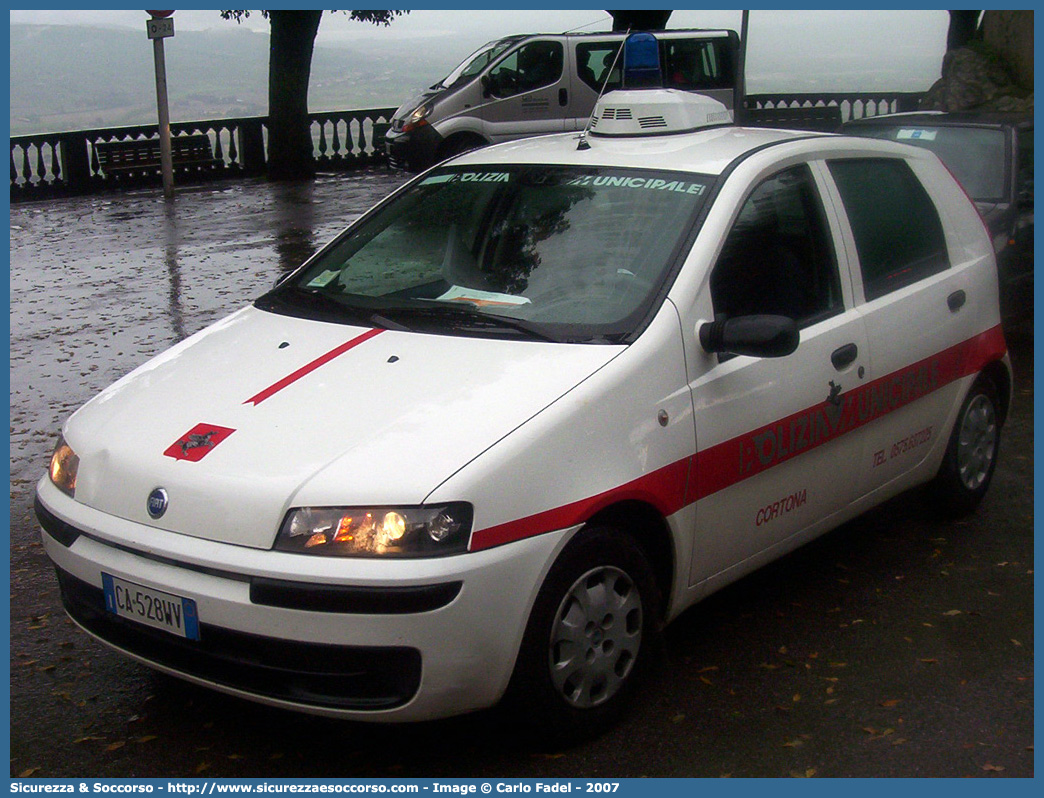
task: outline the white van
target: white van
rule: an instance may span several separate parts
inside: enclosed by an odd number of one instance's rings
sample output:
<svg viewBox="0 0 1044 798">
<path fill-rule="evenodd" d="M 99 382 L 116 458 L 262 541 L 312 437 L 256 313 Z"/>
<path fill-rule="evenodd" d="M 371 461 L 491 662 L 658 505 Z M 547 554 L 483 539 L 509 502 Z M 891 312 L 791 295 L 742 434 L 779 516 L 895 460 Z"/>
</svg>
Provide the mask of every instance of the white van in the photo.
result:
<svg viewBox="0 0 1044 798">
<path fill-rule="evenodd" d="M 626 33 L 517 35 L 489 42 L 461 62 L 450 74 L 396 110 L 384 144 L 392 166 L 418 171 L 452 156 L 479 147 L 534 135 L 582 130 L 588 121 L 600 92 L 622 88 L 622 59 L 617 57 Z M 709 95 L 731 109 L 735 106 L 738 35 L 732 30 L 674 30 L 655 33 L 662 67 L 662 86 Z"/>
</svg>

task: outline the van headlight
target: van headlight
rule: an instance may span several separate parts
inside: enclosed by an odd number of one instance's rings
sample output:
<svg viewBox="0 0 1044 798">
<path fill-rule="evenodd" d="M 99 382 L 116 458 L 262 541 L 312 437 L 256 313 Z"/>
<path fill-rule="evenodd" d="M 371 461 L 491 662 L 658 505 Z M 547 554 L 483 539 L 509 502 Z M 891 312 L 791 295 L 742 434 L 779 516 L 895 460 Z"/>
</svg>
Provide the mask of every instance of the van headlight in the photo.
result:
<svg viewBox="0 0 1044 798">
<path fill-rule="evenodd" d="M 406 118 L 403 124 L 402 132 L 406 133 L 422 125 L 427 124 L 427 118 L 431 113 L 433 109 L 433 103 L 429 102 L 425 102 L 412 111 Z"/>
<path fill-rule="evenodd" d="M 404 507 L 314 507 L 293 509 L 287 516 L 276 539 L 275 550 L 329 556 L 373 556 L 424 557 L 448 555 L 466 551 L 470 535 L 473 511 L 469 503 L 458 502 L 441 505 Z"/>
<path fill-rule="evenodd" d="M 75 492 L 79 461 L 78 457 L 67 443 L 62 435 L 60 436 L 52 455 L 49 467 L 49 473 L 52 483 L 72 498 Z"/>
</svg>

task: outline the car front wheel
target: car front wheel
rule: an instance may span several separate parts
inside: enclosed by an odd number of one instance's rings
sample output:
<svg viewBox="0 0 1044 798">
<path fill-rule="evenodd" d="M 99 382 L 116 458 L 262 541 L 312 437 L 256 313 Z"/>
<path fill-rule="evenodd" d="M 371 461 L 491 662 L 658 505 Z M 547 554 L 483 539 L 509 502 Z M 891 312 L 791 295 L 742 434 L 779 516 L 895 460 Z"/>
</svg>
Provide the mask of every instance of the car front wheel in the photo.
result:
<svg viewBox="0 0 1044 798">
<path fill-rule="evenodd" d="M 660 623 L 660 598 L 652 570 L 643 552 L 629 536 L 607 526 L 583 531 L 564 550 L 545 579 L 531 614 L 509 690 L 511 708 L 538 727 L 543 739 L 561 743 L 576 741 L 603 732 L 625 707 L 650 656 Z"/>
</svg>

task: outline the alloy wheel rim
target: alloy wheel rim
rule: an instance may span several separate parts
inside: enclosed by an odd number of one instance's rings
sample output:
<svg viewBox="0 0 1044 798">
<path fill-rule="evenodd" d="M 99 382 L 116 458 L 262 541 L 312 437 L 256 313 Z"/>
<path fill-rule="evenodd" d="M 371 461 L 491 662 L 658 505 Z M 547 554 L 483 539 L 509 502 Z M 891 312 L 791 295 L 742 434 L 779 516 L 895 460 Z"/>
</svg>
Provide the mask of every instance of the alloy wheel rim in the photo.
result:
<svg viewBox="0 0 1044 798">
<path fill-rule="evenodd" d="M 958 473 L 963 485 L 970 490 L 977 490 L 987 479 L 996 452 L 997 434 L 996 417 L 993 404 L 987 396 L 979 394 L 970 403 L 962 421 L 957 443 L 957 459 Z"/>
<path fill-rule="evenodd" d="M 551 679 L 555 688 L 568 704 L 579 709 L 595 707 L 607 701 L 620 691 L 634 667 L 641 642 L 643 615 L 640 592 L 631 578 L 622 570 L 609 566 L 600 566 L 582 575 L 567 592 L 556 613 L 549 646 L 549 660 Z"/>
</svg>

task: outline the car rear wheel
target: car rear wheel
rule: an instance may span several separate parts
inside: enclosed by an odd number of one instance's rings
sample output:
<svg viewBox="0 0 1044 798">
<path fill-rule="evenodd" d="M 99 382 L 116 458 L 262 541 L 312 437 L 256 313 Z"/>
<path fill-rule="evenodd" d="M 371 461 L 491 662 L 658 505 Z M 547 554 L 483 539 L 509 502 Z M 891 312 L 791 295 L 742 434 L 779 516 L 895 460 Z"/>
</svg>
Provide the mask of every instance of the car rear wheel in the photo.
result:
<svg viewBox="0 0 1044 798">
<path fill-rule="evenodd" d="M 604 731 L 626 706 L 650 657 L 660 622 L 660 596 L 651 567 L 643 552 L 631 538 L 614 528 L 600 527 L 586 530 L 568 544 L 551 569 L 539 593 L 526 630 L 509 691 L 509 707 L 539 730 L 543 742 L 573 743 Z"/>
<path fill-rule="evenodd" d="M 1001 423 L 996 389 L 991 379 L 983 374 L 973 385 L 962 405 L 953 429 L 942 465 L 932 485 L 932 490 L 940 509 L 947 515 L 960 516 L 974 511 L 986 493 L 996 465 L 999 448 Z"/>
</svg>

